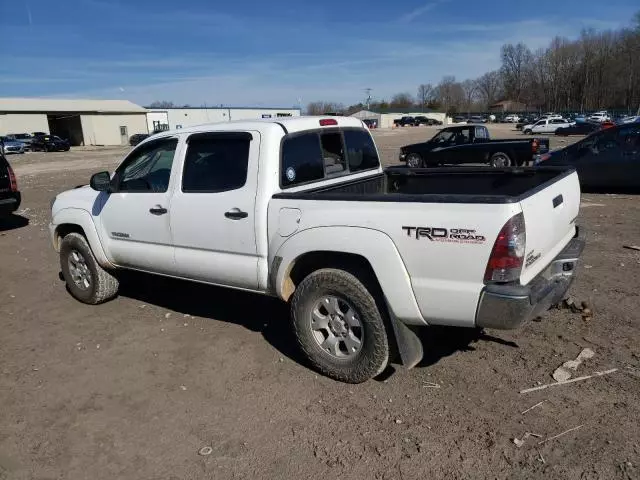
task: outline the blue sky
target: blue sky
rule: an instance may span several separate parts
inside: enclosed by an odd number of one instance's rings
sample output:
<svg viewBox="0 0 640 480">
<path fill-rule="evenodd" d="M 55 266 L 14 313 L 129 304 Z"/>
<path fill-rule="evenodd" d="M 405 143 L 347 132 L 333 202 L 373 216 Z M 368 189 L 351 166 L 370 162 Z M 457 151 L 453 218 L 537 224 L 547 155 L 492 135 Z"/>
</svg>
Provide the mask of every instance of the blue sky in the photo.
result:
<svg viewBox="0 0 640 480">
<path fill-rule="evenodd" d="M 499 67 L 499 49 L 503 43 L 523 41 L 533 49 L 547 45 L 555 34 L 575 38 L 583 28 L 610 29 L 628 25 L 639 6 L 636 0 L 527 0 L 413 0 L 391 1 L 361 0 L 277 0 L 211 1 L 139 0 L 0 0 L 0 96 L 48 96 L 78 98 L 125 98 L 144 105 L 158 99 L 191 104 L 290 106 L 317 100 L 330 100 L 349 104 L 364 100 L 364 88 L 371 87 L 373 98 L 380 99 L 405 90 L 415 95 L 418 83 L 437 83 L 443 75 L 455 75 L 460 81 Z"/>
</svg>

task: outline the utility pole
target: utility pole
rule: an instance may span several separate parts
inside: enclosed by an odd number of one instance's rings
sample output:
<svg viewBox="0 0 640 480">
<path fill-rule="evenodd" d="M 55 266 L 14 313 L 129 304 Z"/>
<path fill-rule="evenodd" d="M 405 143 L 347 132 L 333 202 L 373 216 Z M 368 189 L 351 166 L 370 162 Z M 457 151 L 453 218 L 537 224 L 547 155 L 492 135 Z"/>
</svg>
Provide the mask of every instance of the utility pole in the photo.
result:
<svg viewBox="0 0 640 480">
<path fill-rule="evenodd" d="M 366 107 L 368 111 L 370 108 L 371 97 L 371 93 L 372 89 L 370 88 L 365 88 L 365 91 L 367 95 L 366 102 Z"/>
</svg>

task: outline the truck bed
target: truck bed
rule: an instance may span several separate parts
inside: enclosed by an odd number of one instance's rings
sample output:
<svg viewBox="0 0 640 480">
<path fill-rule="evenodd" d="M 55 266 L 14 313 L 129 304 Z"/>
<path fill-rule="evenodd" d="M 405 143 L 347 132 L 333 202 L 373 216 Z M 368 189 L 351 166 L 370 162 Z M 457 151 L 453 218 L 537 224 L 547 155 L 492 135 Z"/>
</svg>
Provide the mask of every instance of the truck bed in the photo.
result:
<svg viewBox="0 0 640 480">
<path fill-rule="evenodd" d="M 519 202 L 572 173 L 575 169 L 564 167 L 553 167 L 506 169 L 498 169 L 477 167 L 411 169 L 402 166 L 387 168 L 384 173 L 375 176 L 295 193 L 278 193 L 273 198 L 354 201 L 449 203 L 514 203 Z"/>
</svg>

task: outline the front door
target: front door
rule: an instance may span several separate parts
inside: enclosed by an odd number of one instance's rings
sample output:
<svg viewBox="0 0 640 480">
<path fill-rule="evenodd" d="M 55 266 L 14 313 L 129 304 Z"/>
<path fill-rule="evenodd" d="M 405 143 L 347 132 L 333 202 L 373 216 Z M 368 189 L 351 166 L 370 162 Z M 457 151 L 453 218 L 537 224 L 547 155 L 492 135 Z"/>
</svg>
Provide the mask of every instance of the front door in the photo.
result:
<svg viewBox="0 0 640 480">
<path fill-rule="evenodd" d="M 101 224 L 111 261 L 118 266 L 129 267 L 159 273 L 171 274 L 175 265 L 169 219 L 169 214 L 172 185 L 172 167 L 179 138 L 170 137 L 158 139 L 142 145 L 134 150 L 130 154 L 116 171 L 113 181 L 116 191 L 102 196 L 102 202 L 94 207 L 95 220 Z"/>
<path fill-rule="evenodd" d="M 127 126 L 120 126 L 121 145 L 128 145 L 129 141 L 128 133 L 128 129 Z"/>
<path fill-rule="evenodd" d="M 254 290 L 258 288 L 258 261 L 255 229 L 258 221 L 255 208 L 260 137 L 257 132 L 212 132 L 193 134 L 188 137 L 180 187 L 176 189 L 171 206 L 171 229 L 175 248 L 176 268 L 179 275 L 206 282 Z M 262 221 L 266 221 L 266 211 L 261 213 Z"/>
</svg>

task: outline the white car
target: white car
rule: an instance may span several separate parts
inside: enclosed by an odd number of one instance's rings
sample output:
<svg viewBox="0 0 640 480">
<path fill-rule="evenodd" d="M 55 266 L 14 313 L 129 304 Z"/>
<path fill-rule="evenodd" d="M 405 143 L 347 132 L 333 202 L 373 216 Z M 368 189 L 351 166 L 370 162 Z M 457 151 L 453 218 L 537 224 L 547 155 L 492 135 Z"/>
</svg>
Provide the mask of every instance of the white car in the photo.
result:
<svg viewBox="0 0 640 480">
<path fill-rule="evenodd" d="M 523 134 L 533 134 L 542 133 L 549 134 L 554 133 L 558 128 L 567 127 L 575 124 L 576 123 L 565 119 L 559 118 L 549 118 L 545 119 L 541 119 L 536 122 L 532 124 L 526 125 L 523 128 Z"/>
<path fill-rule="evenodd" d="M 98 304 L 117 296 L 119 269 L 129 269 L 269 295 L 290 303 L 292 329 L 302 352 L 317 370 L 341 382 L 362 382 L 383 372 L 394 341 L 404 364 L 412 368 L 422 358 L 422 345 L 410 326 L 447 325 L 463 327 L 515 328 L 560 301 L 571 283 L 584 242 L 576 237 L 581 189 L 574 169 L 440 169 L 435 171 L 397 167 L 383 171 L 373 139 L 361 120 L 349 117 L 302 117 L 203 125 L 158 133 L 137 145 L 111 176 L 107 171 L 92 175 L 90 185 L 59 193 L 52 202 L 50 231 L 54 248 L 59 252 L 62 272 L 71 295 L 86 304 Z"/>
<path fill-rule="evenodd" d="M 510 123 L 517 123 L 520 121 L 520 117 L 518 115 L 512 114 L 511 115 L 507 115 L 504 119 L 505 122 Z"/>
<path fill-rule="evenodd" d="M 606 122 L 611 120 L 611 118 L 607 112 L 605 111 L 601 111 L 593 114 L 586 119 L 593 122 L 597 122 L 601 123 Z"/>
</svg>

